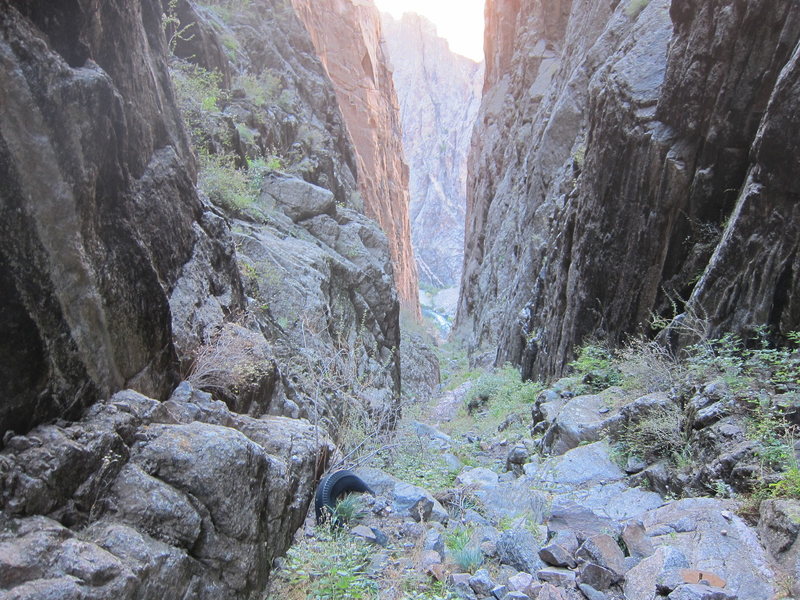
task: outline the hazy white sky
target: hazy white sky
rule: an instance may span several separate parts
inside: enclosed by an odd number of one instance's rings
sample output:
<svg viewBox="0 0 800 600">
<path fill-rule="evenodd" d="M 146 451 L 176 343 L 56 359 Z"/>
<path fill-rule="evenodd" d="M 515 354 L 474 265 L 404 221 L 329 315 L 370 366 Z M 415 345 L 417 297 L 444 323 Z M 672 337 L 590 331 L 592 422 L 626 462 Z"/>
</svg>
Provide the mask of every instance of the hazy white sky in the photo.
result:
<svg viewBox="0 0 800 600">
<path fill-rule="evenodd" d="M 479 61 L 483 59 L 484 0 L 374 0 L 380 10 L 391 13 L 395 18 L 400 18 L 404 12 L 415 12 L 425 16 L 436 25 L 439 35 L 448 40 L 451 50 Z"/>
</svg>

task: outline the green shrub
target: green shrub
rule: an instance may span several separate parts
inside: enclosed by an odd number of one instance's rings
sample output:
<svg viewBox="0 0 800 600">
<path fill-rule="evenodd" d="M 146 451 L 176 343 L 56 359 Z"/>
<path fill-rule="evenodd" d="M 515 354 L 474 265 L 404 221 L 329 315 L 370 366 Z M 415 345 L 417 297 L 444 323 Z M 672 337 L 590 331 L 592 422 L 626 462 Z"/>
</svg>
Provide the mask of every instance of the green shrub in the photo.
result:
<svg viewBox="0 0 800 600">
<path fill-rule="evenodd" d="M 281 83 L 279 78 L 274 75 L 271 71 L 267 70 L 257 76 L 249 74 L 242 74 L 236 79 L 235 86 L 243 91 L 248 99 L 255 105 L 261 107 L 265 107 L 276 103 L 280 94 Z"/>
<path fill-rule="evenodd" d="M 682 452 L 685 446 L 682 426 L 683 422 L 681 415 L 677 408 L 673 409 L 659 406 L 640 421 L 631 425 L 618 436 L 626 454 L 639 457 L 648 462 L 652 462 L 660 458 L 669 458 L 676 462 L 682 461 Z"/>
<path fill-rule="evenodd" d="M 456 430 L 464 428 L 475 430 L 482 435 L 496 434 L 501 427 L 507 430 L 510 437 L 518 437 L 527 433 L 527 423 L 530 419 L 530 408 L 543 388 L 542 384 L 537 382 L 523 381 L 516 368 L 507 365 L 492 372 L 481 375 L 474 383 L 465 397 L 464 404 L 467 415 L 450 423 L 450 428 Z M 467 416 L 478 412 L 479 418 L 472 419 Z"/>
<path fill-rule="evenodd" d="M 791 467 L 782 474 L 782 478 L 778 481 L 769 485 L 768 493 L 771 498 L 783 498 L 800 499 L 800 469 L 796 465 Z"/>
<path fill-rule="evenodd" d="M 251 173 L 245 170 L 235 168 L 233 157 L 228 155 L 213 155 L 200 151 L 200 170 L 198 178 L 198 187 L 206 193 L 212 202 L 230 210 L 239 211 L 250 208 L 258 197 L 260 185 L 260 179 L 257 173 Z"/>
<path fill-rule="evenodd" d="M 579 350 L 577 358 L 568 365 L 575 374 L 581 379 L 582 384 L 575 393 L 593 393 L 614 386 L 620 385 L 624 382 L 624 378 L 611 351 L 606 347 L 593 343 L 588 343 Z"/>
<path fill-rule="evenodd" d="M 286 588 L 280 596 L 275 597 L 328 599 L 333 600 L 378 600 L 377 584 L 369 578 L 366 570 L 373 552 L 369 544 L 345 532 L 331 532 L 317 528 L 318 539 L 301 541 L 288 551 L 286 559 L 286 568 L 277 574 L 280 583 L 286 584 Z"/>
<path fill-rule="evenodd" d="M 211 113 L 217 113 L 228 99 L 228 92 L 221 87 L 222 76 L 219 72 L 207 70 L 200 66 L 183 61 L 173 61 L 171 65 L 171 72 L 176 94 L 177 103 L 184 121 L 196 147 L 201 148 L 207 146 L 210 139 L 218 135 L 222 137 L 226 133 L 211 117 Z"/>
</svg>

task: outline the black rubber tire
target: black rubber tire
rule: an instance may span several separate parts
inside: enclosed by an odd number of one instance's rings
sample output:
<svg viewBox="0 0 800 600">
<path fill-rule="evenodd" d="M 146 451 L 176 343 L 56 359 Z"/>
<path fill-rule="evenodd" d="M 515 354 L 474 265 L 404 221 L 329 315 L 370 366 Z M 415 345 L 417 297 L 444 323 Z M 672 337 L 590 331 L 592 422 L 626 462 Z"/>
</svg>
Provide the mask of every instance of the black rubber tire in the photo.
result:
<svg viewBox="0 0 800 600">
<path fill-rule="evenodd" d="M 335 508 L 337 500 L 344 494 L 352 492 L 357 492 L 368 493 L 374 496 L 374 493 L 360 478 L 351 471 L 347 470 L 342 470 L 330 474 L 322 478 L 315 494 L 315 512 L 317 525 L 323 523 L 326 508 L 331 511 Z"/>
</svg>

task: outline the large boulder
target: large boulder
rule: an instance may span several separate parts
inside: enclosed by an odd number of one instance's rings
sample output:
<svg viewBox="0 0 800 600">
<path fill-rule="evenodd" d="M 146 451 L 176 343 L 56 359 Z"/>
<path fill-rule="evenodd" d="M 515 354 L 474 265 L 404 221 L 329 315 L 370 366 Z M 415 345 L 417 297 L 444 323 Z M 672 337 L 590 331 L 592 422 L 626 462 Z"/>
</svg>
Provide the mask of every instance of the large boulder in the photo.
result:
<svg viewBox="0 0 800 600">
<path fill-rule="evenodd" d="M 770 564 L 768 556 L 759 541 L 754 530 L 748 527 L 742 519 L 732 512 L 735 508 L 734 503 L 707 498 L 692 498 L 671 502 L 642 515 L 642 522 L 654 546 L 673 549 L 681 552 L 687 561 L 689 568 L 695 571 L 712 573 L 726 582 L 725 590 L 744 598 L 755 600 L 769 600 L 775 593 L 776 574 Z M 674 583 L 697 583 L 679 579 Z"/>
<path fill-rule="evenodd" d="M 193 391 L 184 384 L 168 402 L 160 403 L 131 391 L 120 392 L 108 401 L 96 404 L 83 420 L 66 426 L 39 426 L 30 435 L 13 437 L 0 455 L 0 574 L 0 590 L 22 600 L 48 593 L 67 598 L 161 598 L 164 594 L 212 599 L 216 597 L 245 598 L 263 589 L 273 558 L 285 552 L 295 532 L 305 518 L 320 466 L 318 460 L 333 451 L 327 437 L 306 421 L 275 417 L 255 419 L 233 413 L 205 393 Z"/>
</svg>

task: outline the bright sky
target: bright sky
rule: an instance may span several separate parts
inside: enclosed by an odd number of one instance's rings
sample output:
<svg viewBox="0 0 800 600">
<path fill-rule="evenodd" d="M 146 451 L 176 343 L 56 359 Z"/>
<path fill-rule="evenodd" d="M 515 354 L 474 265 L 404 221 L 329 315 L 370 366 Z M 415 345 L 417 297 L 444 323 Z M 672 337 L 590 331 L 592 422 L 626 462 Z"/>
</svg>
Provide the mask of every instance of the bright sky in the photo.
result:
<svg viewBox="0 0 800 600">
<path fill-rule="evenodd" d="M 426 17 L 436 25 L 438 34 L 448 40 L 451 50 L 457 53 L 479 61 L 483 60 L 484 0 L 374 0 L 380 10 L 388 12 L 399 19 L 404 12 L 415 12 Z"/>
</svg>

